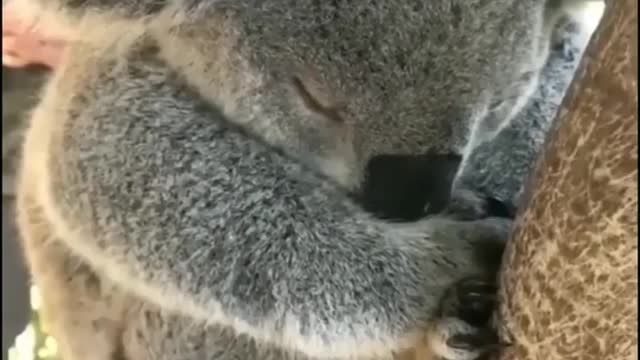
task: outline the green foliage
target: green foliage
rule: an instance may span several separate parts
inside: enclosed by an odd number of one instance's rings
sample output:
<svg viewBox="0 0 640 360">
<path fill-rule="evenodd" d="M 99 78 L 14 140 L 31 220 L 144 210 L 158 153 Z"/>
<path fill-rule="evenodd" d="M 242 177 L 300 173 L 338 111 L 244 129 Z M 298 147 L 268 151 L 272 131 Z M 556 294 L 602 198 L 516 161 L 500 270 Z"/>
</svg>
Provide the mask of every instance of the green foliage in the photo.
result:
<svg viewBox="0 0 640 360">
<path fill-rule="evenodd" d="M 30 322 L 22 333 L 17 336 L 13 346 L 9 350 L 8 356 L 9 360 L 61 360 L 57 353 L 57 345 L 54 339 L 48 335 L 43 327 L 42 318 L 40 312 L 39 294 L 36 288 L 32 286 L 31 293 L 31 298 L 32 316 Z"/>
</svg>

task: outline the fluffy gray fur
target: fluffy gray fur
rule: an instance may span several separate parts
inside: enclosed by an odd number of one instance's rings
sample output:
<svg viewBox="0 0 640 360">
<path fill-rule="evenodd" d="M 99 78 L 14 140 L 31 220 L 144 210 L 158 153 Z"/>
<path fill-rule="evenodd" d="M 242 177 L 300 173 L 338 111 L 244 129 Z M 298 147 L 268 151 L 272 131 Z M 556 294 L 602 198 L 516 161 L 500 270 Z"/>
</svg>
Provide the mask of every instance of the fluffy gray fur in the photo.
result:
<svg viewBox="0 0 640 360">
<path fill-rule="evenodd" d="M 536 160 L 554 120 L 563 98 L 581 58 L 590 34 L 579 24 L 572 21 L 568 18 L 563 18 L 554 35 L 549 59 L 542 71 L 537 89 L 523 110 L 492 141 L 481 144 L 471 153 L 457 181 L 459 189 L 470 189 L 481 198 L 488 196 L 520 207 L 524 188 L 527 183 L 528 176 L 536 164 Z"/>
<path fill-rule="evenodd" d="M 23 212 L 40 207 L 57 239 L 102 276 L 144 302 L 151 312 L 134 325 L 143 329 L 132 334 L 152 359 L 280 359 L 290 355 L 328 359 L 356 356 L 386 356 L 408 344 L 432 325 L 450 335 L 476 331 L 467 326 L 439 328 L 436 314 L 445 289 L 464 276 L 484 274 L 489 267 L 478 254 L 484 248 L 507 237 L 509 221 L 495 217 L 464 222 L 437 215 L 407 225 L 374 219 L 347 196 L 347 190 L 357 191 L 368 158 L 383 153 L 423 153 L 430 149 L 466 154 L 472 138 L 485 139 L 511 119 L 532 92 L 548 45 L 545 33 L 546 0 L 453 1 L 371 1 L 323 2 L 307 0 L 231 1 L 148 1 L 70 1 L 66 4 L 94 10 L 118 4 L 119 12 L 149 15 L 147 28 L 127 45 L 73 47 L 70 60 L 49 87 L 27 137 L 22 191 Z M 320 98 L 328 94 L 346 102 L 337 124 L 300 106 L 288 80 L 293 76 L 308 82 L 307 69 L 321 73 Z M 171 333 L 160 333 L 161 325 L 143 325 L 154 320 L 186 323 L 167 326 Z M 454 359 L 471 359 L 479 354 L 473 349 Z M 201 345 L 178 341 L 182 335 Z M 265 353 L 256 355 L 258 343 Z"/>
<path fill-rule="evenodd" d="M 73 220 L 72 248 L 113 279 L 127 278 L 127 286 L 159 305 L 200 319 L 235 326 L 258 339 L 274 343 L 291 341 L 291 346 L 312 353 L 316 351 L 357 352 L 356 344 L 387 344 L 428 323 L 445 288 L 461 277 L 481 273 L 483 264 L 475 261 L 476 246 L 506 237 L 508 220 L 491 219 L 460 223 L 442 218 L 432 218 L 410 225 L 389 223 L 372 218 L 349 199 L 342 189 L 302 164 L 228 125 L 219 114 L 196 100 L 194 94 L 179 84 L 165 64 L 146 56 L 141 60 L 130 59 L 121 71 L 111 69 L 98 87 L 88 89 L 72 97 L 73 117 L 90 120 L 69 122 L 65 137 L 48 148 L 53 155 L 48 162 L 53 200 L 60 215 Z M 128 115 L 113 118 L 114 112 Z M 88 102 L 92 107 L 76 106 Z M 109 254 L 96 259 L 95 254 Z"/>
</svg>

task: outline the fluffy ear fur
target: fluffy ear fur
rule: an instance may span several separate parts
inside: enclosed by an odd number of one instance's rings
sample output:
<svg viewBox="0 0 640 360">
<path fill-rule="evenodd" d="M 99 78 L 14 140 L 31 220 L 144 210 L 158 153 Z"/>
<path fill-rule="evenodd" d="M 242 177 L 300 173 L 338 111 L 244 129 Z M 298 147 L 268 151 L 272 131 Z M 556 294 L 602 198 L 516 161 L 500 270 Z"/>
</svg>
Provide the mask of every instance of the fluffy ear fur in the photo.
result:
<svg viewBox="0 0 640 360">
<path fill-rule="evenodd" d="M 573 1 L 571 11 L 564 14 L 553 34 L 548 61 L 542 70 L 538 87 L 525 107 L 503 131 L 493 141 L 481 145 L 474 150 L 458 177 L 453 199 L 465 203 L 460 197 L 464 197 L 465 191 L 470 189 L 479 198 L 494 198 L 509 205 L 515 209 L 520 205 L 523 191 L 528 175 L 535 165 L 537 157 L 558 110 L 562 100 L 589 40 L 604 10 L 604 3 L 600 1 L 587 1 L 588 6 L 576 7 L 577 2 L 584 5 L 584 1 Z"/>
</svg>

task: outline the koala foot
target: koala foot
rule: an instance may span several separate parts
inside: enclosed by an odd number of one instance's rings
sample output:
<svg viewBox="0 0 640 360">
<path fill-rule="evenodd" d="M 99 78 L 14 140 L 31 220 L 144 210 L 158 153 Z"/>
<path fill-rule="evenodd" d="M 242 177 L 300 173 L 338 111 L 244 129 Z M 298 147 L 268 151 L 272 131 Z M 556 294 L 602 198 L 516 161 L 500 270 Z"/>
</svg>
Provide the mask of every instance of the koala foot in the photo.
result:
<svg viewBox="0 0 640 360">
<path fill-rule="evenodd" d="M 496 304 L 496 297 L 497 287 L 494 281 L 480 276 L 462 279 L 449 289 L 442 300 L 440 308 L 440 317 L 433 329 L 430 337 L 431 347 L 437 356 L 445 360 L 479 360 L 498 351 L 506 345 L 500 342 L 497 335 L 491 328 L 489 322 Z"/>
</svg>

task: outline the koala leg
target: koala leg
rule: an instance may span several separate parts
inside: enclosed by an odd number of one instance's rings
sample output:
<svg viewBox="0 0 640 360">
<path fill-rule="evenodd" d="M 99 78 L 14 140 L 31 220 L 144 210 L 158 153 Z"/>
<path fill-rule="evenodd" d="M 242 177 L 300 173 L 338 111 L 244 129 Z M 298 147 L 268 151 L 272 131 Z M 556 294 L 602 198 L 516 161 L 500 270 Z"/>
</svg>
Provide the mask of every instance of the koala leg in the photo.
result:
<svg viewBox="0 0 640 360">
<path fill-rule="evenodd" d="M 23 189 L 18 194 L 18 227 L 33 280 L 40 292 L 42 307 L 41 311 L 47 331 L 56 339 L 61 357 L 66 360 L 111 360 L 118 359 L 121 329 L 120 307 L 122 302 L 118 292 L 105 286 L 94 272 L 77 258 L 73 256 L 61 242 L 57 241 L 40 208 Z"/>
</svg>

